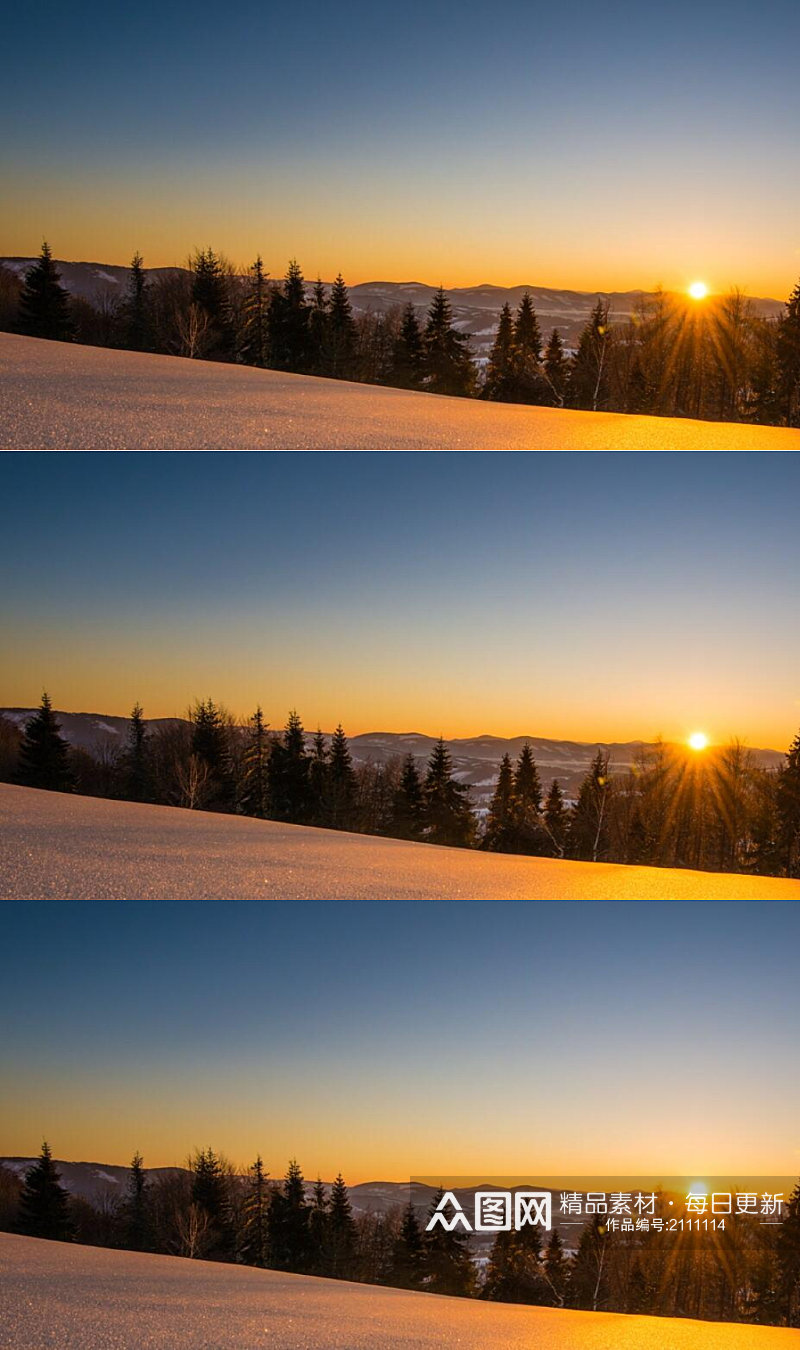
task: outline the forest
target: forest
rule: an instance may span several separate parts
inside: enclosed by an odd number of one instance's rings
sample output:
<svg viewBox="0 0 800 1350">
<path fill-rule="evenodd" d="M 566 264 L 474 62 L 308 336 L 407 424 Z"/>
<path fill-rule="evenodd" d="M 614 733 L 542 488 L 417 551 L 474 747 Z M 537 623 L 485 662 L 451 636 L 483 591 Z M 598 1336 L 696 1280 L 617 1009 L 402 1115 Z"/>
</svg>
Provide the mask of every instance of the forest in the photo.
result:
<svg viewBox="0 0 800 1350">
<path fill-rule="evenodd" d="M 295 260 L 282 279 L 269 278 L 259 255 L 244 272 L 211 248 L 194 251 L 185 267 L 150 277 L 138 252 L 133 258 L 124 297 L 92 303 L 65 290 L 48 244 L 23 279 L 0 265 L 0 329 L 55 340 L 218 361 L 441 394 L 553 407 L 800 427 L 800 282 L 795 286 L 779 319 L 762 318 L 738 289 L 700 302 L 663 290 L 644 296 L 628 322 L 611 323 L 608 303 L 599 297 L 573 350 L 567 348 L 557 327 L 544 336 L 530 294 L 524 294 L 514 314 L 506 303 L 501 310 L 488 362 L 477 362 L 454 319 L 451 303 L 441 286 L 424 314 L 411 304 L 382 313 L 355 313 L 343 277 L 309 286 Z"/>
<path fill-rule="evenodd" d="M 698 753 L 685 746 L 661 742 L 643 746 L 636 763 L 626 772 L 613 771 L 608 752 L 599 748 L 574 798 L 567 798 L 557 778 L 543 784 L 530 746 L 525 744 L 514 763 L 508 753 L 501 759 L 488 809 L 476 810 L 441 737 L 424 764 L 411 754 L 380 763 L 354 763 L 344 728 L 308 735 L 296 710 L 290 713 L 284 729 L 270 729 L 259 706 L 244 724 L 211 698 L 195 702 L 185 717 L 150 728 L 138 703 L 131 712 L 125 744 L 92 752 L 68 745 L 46 692 L 37 711 L 22 728 L 0 715 L 0 780 L 47 790 L 221 812 L 440 845 L 537 856 L 791 877 L 800 877 L 800 732 L 795 736 L 778 771 L 762 767 L 740 741 Z"/>
<path fill-rule="evenodd" d="M 355 1213 L 346 1184 L 340 1173 L 332 1183 L 307 1186 L 300 1165 L 292 1159 L 282 1180 L 269 1178 L 260 1154 L 243 1173 L 210 1147 L 193 1152 L 183 1169 L 164 1169 L 151 1177 L 138 1153 L 132 1159 L 124 1194 L 93 1203 L 67 1193 L 47 1143 L 21 1179 L 10 1167 L 0 1165 L 0 1229 L 41 1238 L 218 1261 L 457 1296 L 578 1309 L 800 1326 L 800 1182 L 783 1202 L 782 1222 L 763 1225 L 756 1215 L 740 1215 L 714 1234 L 658 1231 L 649 1221 L 621 1232 L 602 1216 L 590 1218 L 568 1248 L 555 1222 L 549 1234 L 535 1225 L 495 1234 L 486 1264 L 476 1262 L 467 1235 L 459 1228 L 449 1232 L 439 1225 L 427 1232 L 426 1223 L 445 1194 L 439 1190 L 426 1212 L 410 1200 L 383 1213 Z M 657 1194 L 656 1203 L 667 1213 L 667 1199 Z"/>
</svg>

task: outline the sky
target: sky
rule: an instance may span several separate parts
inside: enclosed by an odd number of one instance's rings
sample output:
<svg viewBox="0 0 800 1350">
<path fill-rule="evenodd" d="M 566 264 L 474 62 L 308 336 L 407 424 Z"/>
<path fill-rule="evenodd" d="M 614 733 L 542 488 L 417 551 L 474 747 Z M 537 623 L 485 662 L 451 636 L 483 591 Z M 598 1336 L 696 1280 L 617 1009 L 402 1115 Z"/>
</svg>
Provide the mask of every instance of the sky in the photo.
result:
<svg viewBox="0 0 800 1350">
<path fill-rule="evenodd" d="M 797 167 L 799 9 L 793 0 L 678 0 L 668 6 L 613 0 L 609 4 L 466 0 L 455 9 L 448 0 L 271 3 L 243 0 L 222 12 L 206 0 L 110 7 L 93 0 L 67 6 L 46 0 L 36 8 L 40 39 L 34 40 L 24 6 L 8 14 L 3 26 L 7 54 L 0 91 L 0 170 L 9 185 L 0 217 L 0 247 L 7 254 L 34 255 L 46 235 L 58 258 L 125 264 L 139 248 L 149 266 L 181 263 L 193 248 L 212 245 L 245 266 L 259 250 L 274 275 L 295 255 L 310 276 L 417 281 L 444 285 L 526 284 L 587 289 L 682 288 L 699 276 L 717 291 L 736 283 L 751 294 L 786 298 L 800 271 L 800 178 Z"/>
<path fill-rule="evenodd" d="M 782 903 L 336 903 L 7 902 L 3 906 L 3 932 L 10 953 L 0 990 L 2 1020 L 0 1150 L 9 1155 L 35 1155 L 44 1135 L 59 1158 L 125 1164 L 138 1148 L 149 1166 L 181 1164 L 193 1148 L 212 1146 L 244 1166 L 260 1151 L 273 1176 L 295 1155 L 308 1176 L 343 1174 L 350 1183 L 424 1175 L 625 1175 L 666 1176 L 753 1174 L 792 1176 L 800 1171 L 800 1087 L 794 1072 L 800 991 L 796 975 L 800 906 Z"/>
<path fill-rule="evenodd" d="M 11 638 L 0 649 L 0 706 L 34 707 L 46 688 L 57 710 L 126 715 L 138 699 L 149 717 L 183 715 L 194 700 L 211 696 L 244 720 L 260 701 L 270 725 L 281 727 L 294 707 L 310 729 L 343 726 L 350 735 L 379 730 L 453 736 L 525 735 L 593 741 L 683 739 L 698 729 L 717 745 L 736 735 L 752 746 L 786 749 L 800 724 L 800 633 L 794 619 L 800 558 L 800 463 L 794 454 L 459 454 L 19 453 L 5 457 L 0 619 Z"/>
</svg>

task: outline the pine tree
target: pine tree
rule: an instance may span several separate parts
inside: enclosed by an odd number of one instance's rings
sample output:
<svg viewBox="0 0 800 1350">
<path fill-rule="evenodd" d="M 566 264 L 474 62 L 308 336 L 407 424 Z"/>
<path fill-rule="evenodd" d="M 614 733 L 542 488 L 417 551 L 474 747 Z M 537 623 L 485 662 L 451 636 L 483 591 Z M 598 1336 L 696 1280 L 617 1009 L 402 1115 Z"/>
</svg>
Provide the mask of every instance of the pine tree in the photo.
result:
<svg viewBox="0 0 800 1350">
<path fill-rule="evenodd" d="M 148 1182 L 141 1155 L 137 1151 L 132 1159 L 125 1198 L 123 1205 L 124 1244 L 127 1249 L 138 1251 L 151 1251 L 153 1247 L 153 1233 L 152 1216 L 150 1208 Z"/>
<path fill-rule="evenodd" d="M 555 857 L 563 858 L 566 848 L 569 824 L 569 819 L 565 804 L 563 791 L 555 778 L 549 790 L 544 809 L 544 825 L 549 847 L 548 852 Z"/>
<path fill-rule="evenodd" d="M 232 359 L 235 347 L 235 337 L 227 279 L 224 271 L 222 259 L 211 249 L 197 251 L 191 262 L 192 279 L 192 301 L 205 315 L 209 321 L 210 334 L 206 354 L 217 359 Z"/>
<path fill-rule="evenodd" d="M 296 1160 L 291 1160 L 281 1188 L 273 1196 L 269 1211 L 269 1229 L 271 1261 L 274 1268 L 300 1273 L 304 1273 L 313 1262 L 313 1254 L 310 1249 L 309 1232 L 310 1209 L 305 1198 L 305 1186 L 302 1172 Z"/>
<path fill-rule="evenodd" d="M 800 877 L 800 731 L 791 745 L 778 776 L 776 799 L 776 806 L 778 821 L 778 841 L 784 874 L 789 877 Z"/>
<path fill-rule="evenodd" d="M 331 739 L 328 769 L 328 819 L 331 826 L 338 829 L 352 829 L 356 794 L 356 778 L 346 736 L 341 725 L 338 725 Z"/>
<path fill-rule="evenodd" d="M 312 355 L 309 336 L 309 320 L 310 310 L 305 297 L 305 283 L 301 269 L 296 260 L 292 260 L 280 289 L 273 292 L 269 313 L 269 324 L 271 363 L 277 369 L 303 373 L 310 367 Z"/>
<path fill-rule="evenodd" d="M 542 1273 L 541 1258 L 541 1241 L 538 1229 L 535 1225 L 527 1225 L 521 1229 L 498 1233 L 492 1246 L 484 1293 L 487 1299 L 495 1301 L 536 1304 L 548 1302 L 548 1288 Z"/>
<path fill-rule="evenodd" d="M 243 1228 L 240 1249 L 242 1260 L 249 1265 L 264 1268 L 269 1265 L 269 1222 L 270 1190 L 267 1176 L 260 1153 L 248 1170 L 246 1195 L 243 1208 Z"/>
<path fill-rule="evenodd" d="M 240 357 L 245 364 L 263 368 L 269 365 L 269 326 L 270 290 L 268 275 L 265 271 L 260 253 L 251 265 L 248 272 L 246 296 L 244 301 L 242 333 L 240 343 Z"/>
<path fill-rule="evenodd" d="M 305 736 L 301 720 L 296 711 L 291 711 L 281 738 L 272 747 L 268 765 L 269 792 L 273 818 L 293 823 L 304 823 L 309 817 L 312 805 L 309 782 L 310 761 L 305 749 Z"/>
<path fill-rule="evenodd" d="M 153 788 L 147 730 L 141 705 L 137 702 L 132 710 L 128 730 L 128 736 L 123 759 L 124 785 L 124 795 L 127 800 L 141 802 L 152 801 Z"/>
<path fill-rule="evenodd" d="M 75 327 L 71 314 L 69 293 L 61 284 L 61 276 L 53 260 L 49 244 L 45 241 L 38 259 L 26 273 L 19 297 L 17 331 L 28 336 L 60 341 L 72 341 L 75 335 Z"/>
<path fill-rule="evenodd" d="M 490 804 L 484 845 L 487 850 L 501 852 L 513 852 L 515 847 L 514 812 L 514 793 L 513 772 L 510 757 L 507 753 L 502 756 L 497 782 Z"/>
<path fill-rule="evenodd" d="M 391 834 L 397 838 L 414 840 L 422 837 L 423 829 L 423 790 L 420 777 L 413 754 L 408 754 L 403 761 L 399 783 L 393 795 L 391 817 Z"/>
<path fill-rule="evenodd" d="M 308 321 L 309 358 L 308 367 L 311 372 L 323 376 L 329 374 L 328 365 L 330 351 L 329 332 L 329 308 L 327 294 L 322 280 L 318 277 L 313 289 Z"/>
<path fill-rule="evenodd" d="M 446 1231 L 442 1224 L 437 1223 L 431 1231 L 425 1233 L 424 1242 L 425 1287 L 429 1292 L 457 1296 L 469 1296 L 474 1292 L 475 1276 L 468 1245 L 468 1235 L 458 1226 L 451 1231 Z M 444 1196 L 444 1191 L 440 1188 L 432 1201 L 429 1213 L 429 1219 L 433 1217 Z"/>
<path fill-rule="evenodd" d="M 583 860 L 599 861 L 607 852 L 611 793 L 611 785 L 608 754 L 600 749 L 596 754 L 588 772 L 581 785 L 576 805 L 570 823 L 568 837 L 568 850 L 571 857 Z"/>
<path fill-rule="evenodd" d="M 469 800 L 468 789 L 454 779 L 450 755 L 441 736 L 431 753 L 423 788 L 423 805 L 424 837 L 427 842 L 463 847 L 470 846 L 474 839 L 475 823 Z"/>
<path fill-rule="evenodd" d="M 526 291 L 522 297 L 514 320 L 512 356 L 513 395 L 517 401 L 536 403 L 543 402 L 545 392 L 541 371 L 541 358 L 542 340 L 538 321 L 530 294 Z"/>
<path fill-rule="evenodd" d="M 611 342 L 611 332 L 608 303 L 599 298 L 580 337 L 578 348 L 570 374 L 567 390 L 567 402 L 571 407 L 596 411 L 608 407 Z"/>
<path fill-rule="evenodd" d="M 332 1183 L 328 1208 L 327 1249 L 328 1253 L 327 1268 L 331 1278 L 352 1279 L 355 1273 L 354 1269 L 356 1245 L 356 1227 L 347 1188 L 340 1172 Z"/>
<path fill-rule="evenodd" d="M 514 358 L 514 328 L 509 304 L 505 303 L 501 310 L 497 330 L 490 353 L 484 390 L 484 396 L 491 401 L 512 401 L 515 397 Z"/>
<path fill-rule="evenodd" d="M 53 712 L 49 695 L 44 691 L 38 711 L 26 724 L 20 745 L 18 763 L 15 781 L 21 785 L 53 791 L 70 792 L 74 790 L 75 780 L 69 758 L 69 746 L 60 734 L 60 726 Z"/>
<path fill-rule="evenodd" d="M 424 345 L 423 336 L 413 303 L 409 302 L 403 310 L 398 334 L 393 343 L 389 381 L 392 385 L 402 388 L 417 389 L 422 387 L 424 375 Z"/>
<path fill-rule="evenodd" d="M 518 851 L 532 853 L 542 852 L 544 841 L 540 818 L 542 789 L 531 746 L 526 742 L 521 750 L 514 773 L 513 794 L 513 813 L 515 840 L 515 846 Z"/>
<path fill-rule="evenodd" d="M 413 1203 L 410 1200 L 403 1213 L 399 1231 L 393 1245 L 390 1270 L 390 1283 L 397 1287 L 409 1289 L 418 1289 L 422 1287 L 425 1273 L 424 1264 L 425 1246 L 422 1233 Z"/>
<path fill-rule="evenodd" d="M 153 347 L 152 320 L 149 298 L 149 286 L 141 255 L 137 250 L 131 262 L 122 315 L 123 325 L 123 344 L 126 349 L 137 351 L 151 351 Z"/>
<path fill-rule="evenodd" d="M 798 1183 L 785 1205 L 783 1219 L 778 1235 L 777 1252 L 780 1298 L 786 1327 L 800 1327 L 800 1183 Z"/>
<path fill-rule="evenodd" d="M 798 282 L 787 302 L 786 309 L 778 324 L 777 349 L 778 384 L 784 424 L 791 427 L 800 426 L 800 282 Z"/>
<path fill-rule="evenodd" d="M 210 1229 L 207 1254 L 216 1258 L 231 1259 L 235 1249 L 235 1240 L 228 1180 L 221 1158 L 210 1148 L 197 1152 L 192 1162 L 192 1201 L 208 1218 Z"/>
<path fill-rule="evenodd" d="M 452 307 L 441 286 L 434 296 L 429 309 L 423 340 L 424 360 L 424 387 L 434 393 L 465 396 L 472 394 L 474 388 L 475 372 L 469 349 L 467 338 L 453 326 Z"/>
<path fill-rule="evenodd" d="M 71 1241 L 74 1235 L 73 1225 L 70 1217 L 68 1193 L 60 1183 L 60 1175 L 53 1161 L 49 1144 L 45 1141 L 38 1159 L 26 1173 L 20 1194 L 16 1231 L 24 1235 L 56 1241 Z"/>
<path fill-rule="evenodd" d="M 553 406 L 562 407 L 564 403 L 569 375 L 569 365 L 565 354 L 564 345 L 558 330 L 554 328 L 549 339 L 545 353 L 543 366 L 545 379 L 551 395 L 550 402 Z"/>
<path fill-rule="evenodd" d="M 325 736 L 318 727 L 313 739 L 308 771 L 309 799 L 309 809 L 308 818 L 311 824 L 323 826 L 328 825 L 329 795 L 329 763 L 328 752 Z"/>
<path fill-rule="evenodd" d="M 233 811 L 236 796 L 228 728 L 223 717 L 222 710 L 210 699 L 197 702 L 191 716 L 193 730 L 192 751 L 206 767 L 208 772 L 208 786 L 204 804 L 208 810 Z"/>
<path fill-rule="evenodd" d="M 333 378 L 350 379 L 354 377 L 354 364 L 356 344 L 356 327 L 347 288 L 340 272 L 335 279 L 331 289 L 328 316 L 328 329 L 329 373 Z"/>
<path fill-rule="evenodd" d="M 565 1301 L 569 1272 L 569 1268 L 564 1252 L 564 1246 L 557 1228 L 553 1228 L 546 1248 L 544 1262 L 544 1269 L 545 1277 L 551 1296 L 548 1301 L 554 1306 L 563 1306 Z"/>
<path fill-rule="evenodd" d="M 247 747 L 244 754 L 241 808 L 244 814 L 263 819 L 269 815 L 269 781 L 268 768 L 270 749 L 268 725 L 265 721 L 260 704 L 249 720 Z"/>
<path fill-rule="evenodd" d="M 596 1216 L 582 1230 L 576 1255 L 570 1273 L 567 1291 L 567 1301 L 570 1307 L 595 1311 L 605 1308 L 609 1294 L 609 1237 L 607 1228 L 602 1216 Z"/>
<path fill-rule="evenodd" d="M 328 1200 L 324 1184 L 319 1175 L 313 1187 L 308 1223 L 309 1249 L 310 1255 L 308 1269 L 310 1273 L 325 1276 L 329 1275 L 328 1263 L 330 1254 L 328 1237 L 329 1223 L 329 1213 Z"/>
</svg>

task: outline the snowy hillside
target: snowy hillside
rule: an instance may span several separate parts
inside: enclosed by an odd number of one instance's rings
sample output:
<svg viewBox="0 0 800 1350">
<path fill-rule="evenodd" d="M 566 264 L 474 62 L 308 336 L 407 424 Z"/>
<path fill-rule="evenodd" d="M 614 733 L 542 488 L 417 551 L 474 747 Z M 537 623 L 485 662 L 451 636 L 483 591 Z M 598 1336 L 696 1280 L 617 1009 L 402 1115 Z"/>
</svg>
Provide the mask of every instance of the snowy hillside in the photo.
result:
<svg viewBox="0 0 800 1350">
<path fill-rule="evenodd" d="M 0 1344 L 8 1350 L 141 1350 L 378 1350 L 385 1346 L 397 1350 L 583 1350 L 762 1350 L 787 1350 L 796 1344 L 798 1332 L 773 1328 L 493 1304 L 179 1258 L 77 1246 L 0 1234 Z"/>
<path fill-rule="evenodd" d="M 35 899 L 205 899 L 350 900 L 609 900 L 800 899 L 800 882 L 782 879 L 490 854 L 223 815 L 60 794 L 0 784 L 0 836 L 2 843 L 0 898 Z"/>
<path fill-rule="evenodd" d="M 0 448 L 31 450 L 190 450 L 443 451 L 727 451 L 800 449 L 800 430 L 489 403 L 175 357 L 128 352 L 0 334 Z"/>
</svg>

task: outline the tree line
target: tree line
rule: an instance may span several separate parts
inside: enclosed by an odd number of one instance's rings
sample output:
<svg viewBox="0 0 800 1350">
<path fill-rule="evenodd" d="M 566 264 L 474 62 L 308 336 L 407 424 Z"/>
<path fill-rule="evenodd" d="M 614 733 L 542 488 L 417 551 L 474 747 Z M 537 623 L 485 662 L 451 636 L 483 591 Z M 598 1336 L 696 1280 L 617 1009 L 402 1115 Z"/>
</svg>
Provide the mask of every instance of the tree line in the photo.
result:
<svg viewBox="0 0 800 1350">
<path fill-rule="evenodd" d="M 557 1226 L 547 1235 L 537 1225 L 496 1234 L 483 1272 L 464 1231 L 425 1227 L 444 1197 L 441 1188 L 426 1208 L 410 1201 L 381 1213 L 355 1213 L 343 1175 L 327 1186 L 319 1179 L 309 1189 L 298 1162 L 292 1159 L 282 1180 L 270 1178 L 259 1154 L 243 1174 L 211 1147 L 195 1151 L 184 1169 L 166 1169 L 151 1177 L 138 1151 L 132 1160 L 123 1194 L 94 1203 L 68 1194 L 47 1142 L 23 1179 L 0 1165 L 0 1228 L 39 1238 L 218 1261 L 440 1294 L 555 1307 L 800 1326 L 800 1182 L 785 1204 L 782 1224 L 762 1226 L 754 1216 L 740 1216 L 710 1242 L 707 1234 L 677 1234 L 649 1230 L 612 1231 L 604 1217 L 594 1216 L 583 1226 L 575 1249 L 567 1249 Z"/>
<path fill-rule="evenodd" d="M 124 745 L 91 752 L 68 745 L 46 692 L 38 709 L 22 729 L 0 715 L 0 780 L 42 789 L 213 811 L 464 848 L 565 859 L 800 877 L 800 731 L 778 771 L 765 769 L 739 741 L 699 753 L 662 742 L 643 747 L 636 762 L 626 772 L 613 772 L 608 751 L 599 748 L 573 799 L 567 798 L 557 777 L 544 789 L 531 747 L 526 742 L 514 763 L 504 754 L 487 811 L 476 811 L 441 736 L 422 766 L 412 753 L 383 762 L 355 764 L 343 726 L 327 737 L 318 729 L 310 739 L 296 710 L 281 731 L 270 730 L 259 705 L 243 727 L 226 708 L 210 699 L 196 701 L 185 719 L 149 729 L 139 703 L 133 708 Z"/>
<path fill-rule="evenodd" d="M 764 319 L 740 290 L 698 303 L 662 290 L 643 296 L 627 323 L 612 323 L 607 300 L 598 299 L 573 351 L 567 349 L 557 327 L 544 339 L 530 294 L 524 294 L 515 313 L 504 304 L 485 371 L 474 361 L 467 338 L 455 325 L 451 303 L 441 286 L 423 315 L 412 303 L 381 313 L 355 314 L 342 274 L 327 288 L 320 279 L 309 289 L 298 262 L 292 260 L 283 279 L 270 279 L 259 255 L 243 274 L 213 248 L 195 250 L 186 268 L 149 276 L 138 253 L 133 257 L 124 296 L 93 303 L 67 293 L 47 243 L 21 282 L 9 269 L 0 267 L 0 327 L 37 337 L 216 360 L 443 394 L 558 407 L 800 426 L 800 282 L 795 286 L 779 319 Z"/>
</svg>

